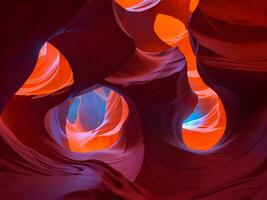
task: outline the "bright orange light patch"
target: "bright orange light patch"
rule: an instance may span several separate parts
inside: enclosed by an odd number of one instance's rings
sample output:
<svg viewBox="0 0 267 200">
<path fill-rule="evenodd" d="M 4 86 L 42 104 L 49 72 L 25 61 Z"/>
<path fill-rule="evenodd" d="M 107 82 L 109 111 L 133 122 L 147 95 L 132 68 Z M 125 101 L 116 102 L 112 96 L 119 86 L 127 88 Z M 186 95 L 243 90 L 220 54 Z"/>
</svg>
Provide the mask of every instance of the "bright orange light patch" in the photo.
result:
<svg viewBox="0 0 267 200">
<path fill-rule="evenodd" d="M 184 38 L 178 42 L 178 46 L 185 56 L 188 66 L 188 74 L 189 82 L 190 86 L 194 92 L 198 95 L 198 105 L 203 115 L 201 119 L 194 121 L 192 126 L 183 126 L 182 132 L 182 136 L 184 144 L 188 147 L 194 150 L 208 150 L 213 147 L 217 144 L 224 134 L 226 125 L 226 116 L 224 108 L 222 103 L 220 99 L 215 92 L 206 85 L 202 80 L 197 71 L 196 66 L 196 59 L 191 47 L 188 34 Z"/>
<path fill-rule="evenodd" d="M 170 46 L 177 46 L 177 42 L 183 38 L 187 32 L 186 28 L 183 22 L 178 19 L 175 18 L 167 15 L 162 14 L 158 14 L 156 17 L 154 24 L 154 30 L 157 36 L 163 41 Z"/>
<path fill-rule="evenodd" d="M 45 43 L 45 45 L 41 49 L 38 58 L 37 63 L 32 73 L 21 88 L 17 91 L 16 95 L 23 95 L 27 96 L 32 95 L 45 95 L 50 94 L 66 87 L 73 84 L 74 79 L 73 78 L 73 74 L 70 65 L 66 59 L 54 46 L 49 43 Z"/>
<path fill-rule="evenodd" d="M 131 7 L 143 1 L 141 0 L 115 0 L 116 3 L 122 7 L 126 9 L 127 8 Z"/>
<path fill-rule="evenodd" d="M 190 11 L 193 12 L 196 8 L 199 2 L 199 0 L 191 0 L 190 3 Z"/>
</svg>

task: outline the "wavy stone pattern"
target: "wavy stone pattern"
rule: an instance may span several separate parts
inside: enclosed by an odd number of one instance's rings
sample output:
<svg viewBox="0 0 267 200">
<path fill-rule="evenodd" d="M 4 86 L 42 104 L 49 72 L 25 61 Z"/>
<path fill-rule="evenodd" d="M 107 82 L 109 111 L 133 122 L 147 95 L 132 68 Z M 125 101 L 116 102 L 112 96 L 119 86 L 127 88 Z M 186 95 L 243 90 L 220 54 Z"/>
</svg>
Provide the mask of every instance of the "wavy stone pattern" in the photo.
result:
<svg viewBox="0 0 267 200">
<path fill-rule="evenodd" d="M 44 199 L 136 200 L 242 200 L 246 199 L 263 200 L 267 197 L 267 30 L 267 3 L 263 0 L 248 1 L 234 0 L 85 0 L 30 1 L 20 2 L 4 0 L 1 4 L 0 105 L 0 191 L 1 199 L 15 200 Z"/>
</svg>

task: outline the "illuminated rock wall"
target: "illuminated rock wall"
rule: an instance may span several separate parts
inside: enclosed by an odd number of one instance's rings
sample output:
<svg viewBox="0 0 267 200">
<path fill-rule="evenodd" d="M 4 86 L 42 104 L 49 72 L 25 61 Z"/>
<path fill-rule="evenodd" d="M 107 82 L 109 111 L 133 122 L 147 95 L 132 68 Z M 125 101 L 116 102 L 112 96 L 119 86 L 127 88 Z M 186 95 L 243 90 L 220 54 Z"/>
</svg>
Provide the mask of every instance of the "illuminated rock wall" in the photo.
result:
<svg viewBox="0 0 267 200">
<path fill-rule="evenodd" d="M 242 200 L 246 199 L 263 200 L 267 198 L 267 15 L 267 3 L 263 0 L 248 1 L 218 0 L 95 0 L 17 1 L 3 0 L 1 4 L 0 104 L 0 199 L 16 200 L 45 199 L 135 200 Z"/>
</svg>

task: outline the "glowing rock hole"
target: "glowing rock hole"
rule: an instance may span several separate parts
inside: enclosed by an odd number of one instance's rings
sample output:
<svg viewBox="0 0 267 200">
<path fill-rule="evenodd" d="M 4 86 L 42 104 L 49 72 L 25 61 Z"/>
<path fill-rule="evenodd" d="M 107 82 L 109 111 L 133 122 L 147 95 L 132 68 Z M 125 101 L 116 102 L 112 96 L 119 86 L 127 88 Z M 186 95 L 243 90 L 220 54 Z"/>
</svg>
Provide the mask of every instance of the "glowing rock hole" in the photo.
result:
<svg viewBox="0 0 267 200">
<path fill-rule="evenodd" d="M 28 95 L 40 96 L 47 95 L 52 93 L 57 92 L 72 85 L 74 81 L 71 67 L 64 55 L 51 44 L 47 42 L 43 46 L 40 51 L 37 62 L 31 74 L 23 85 L 16 93 L 17 95 L 30 96 Z"/>
<path fill-rule="evenodd" d="M 109 88 L 106 87 L 102 87 L 83 94 L 79 96 L 75 97 L 69 101 L 69 105 L 66 122 L 66 137 L 67 137 L 70 150 L 74 152 L 88 152 L 107 149 L 116 143 L 120 136 L 122 132 L 123 125 L 128 115 L 128 107 L 126 102 L 123 97 L 116 92 Z"/>
<path fill-rule="evenodd" d="M 213 148 L 217 147 L 224 134 L 226 126 L 226 116 L 225 112 L 224 107 L 218 95 L 210 88 L 204 83 L 197 71 L 196 59 L 191 47 L 188 34 L 186 34 L 185 37 L 178 41 L 178 45 L 177 45 L 184 55 L 187 62 L 188 75 L 188 79 L 191 89 L 197 94 L 198 98 L 198 103 L 194 110 L 192 114 L 183 121 L 182 130 L 182 138 L 183 142 L 188 148 L 192 150 L 203 151 L 211 150 Z"/>
<path fill-rule="evenodd" d="M 219 98 L 213 90 L 207 89 L 209 91 L 207 96 L 200 95 L 199 98 L 198 103 L 194 110 L 192 114 L 183 121 L 182 128 L 182 135 L 183 141 L 187 147 L 193 150 L 198 150 L 205 151 L 215 147 L 224 135 L 225 128 L 226 124 L 226 120 L 224 108 Z"/>
</svg>

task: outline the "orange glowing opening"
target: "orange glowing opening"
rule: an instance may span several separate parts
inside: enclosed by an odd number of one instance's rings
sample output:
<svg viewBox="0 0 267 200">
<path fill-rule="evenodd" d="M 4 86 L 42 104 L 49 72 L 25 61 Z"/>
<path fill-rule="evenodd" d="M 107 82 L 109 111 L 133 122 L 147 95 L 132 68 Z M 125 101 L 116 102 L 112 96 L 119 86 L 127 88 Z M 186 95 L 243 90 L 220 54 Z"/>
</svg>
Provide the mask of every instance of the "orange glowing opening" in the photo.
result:
<svg viewBox="0 0 267 200">
<path fill-rule="evenodd" d="M 158 14 L 156 17 L 154 24 L 154 30 L 157 36 L 163 41 L 170 46 L 177 46 L 177 42 L 183 38 L 187 32 L 186 28 L 183 22 L 178 19 L 175 18 L 167 15 L 162 14 Z"/>
<path fill-rule="evenodd" d="M 188 73 L 189 83 L 192 89 L 198 96 L 198 104 L 201 109 L 205 112 L 205 116 L 200 120 L 201 124 L 190 127 L 183 127 L 182 131 L 182 135 L 183 141 L 186 146 L 194 150 L 208 150 L 215 146 L 220 140 L 224 134 L 226 125 L 226 116 L 224 108 L 222 103 L 220 99 L 215 92 L 208 87 L 202 80 L 197 71 L 196 66 L 196 59 L 191 47 L 188 34 L 184 38 L 178 42 L 178 46 L 185 56 L 187 62 L 188 68 Z"/>
<path fill-rule="evenodd" d="M 33 71 L 21 88 L 17 91 L 16 95 L 22 95 L 26 96 L 33 95 L 39 96 L 40 95 L 46 95 L 60 90 L 73 84 L 74 80 L 72 71 L 70 65 L 66 59 L 54 46 L 49 43 L 45 43 L 41 49 L 38 58 L 37 63 Z"/>
<path fill-rule="evenodd" d="M 126 9 L 127 8 L 134 6 L 139 3 L 143 1 L 141 0 L 115 0 L 116 3 L 122 7 Z"/>
<path fill-rule="evenodd" d="M 106 102 L 105 114 L 104 118 L 102 122 L 98 127 L 91 130 L 87 130 L 83 124 L 83 120 L 88 123 L 79 111 L 84 111 L 85 109 L 81 102 L 79 106 L 76 120 L 71 123 L 68 119 L 66 122 L 66 137 L 67 137 L 70 150 L 74 152 L 85 153 L 95 151 L 104 150 L 109 148 L 116 143 L 123 131 L 122 126 L 123 128 L 124 123 L 128 116 L 129 111 L 128 106 L 126 102 L 123 97 L 116 92 L 111 89 L 109 94 L 105 95 L 103 91 L 103 87 L 98 89 L 93 91 L 91 91 L 102 97 Z M 83 97 L 82 95 L 78 97 L 83 101 Z M 94 107 L 95 111 L 100 108 Z"/>
</svg>

